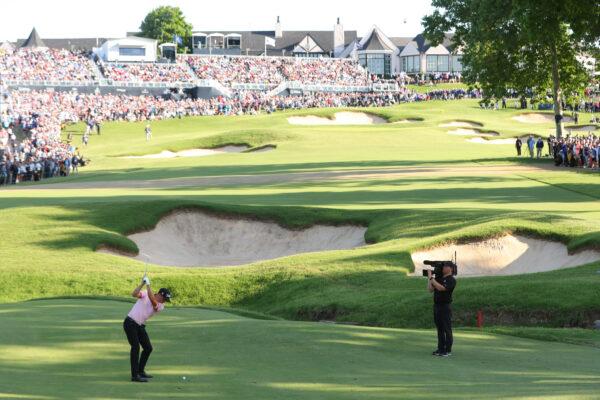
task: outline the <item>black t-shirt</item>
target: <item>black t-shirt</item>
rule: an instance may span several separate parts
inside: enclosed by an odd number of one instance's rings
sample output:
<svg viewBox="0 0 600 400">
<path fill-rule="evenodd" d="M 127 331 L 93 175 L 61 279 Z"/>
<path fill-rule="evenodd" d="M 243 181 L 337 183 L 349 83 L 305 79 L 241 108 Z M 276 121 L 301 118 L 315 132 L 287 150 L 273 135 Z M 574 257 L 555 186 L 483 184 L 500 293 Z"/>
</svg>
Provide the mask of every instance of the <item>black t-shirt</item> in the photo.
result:
<svg viewBox="0 0 600 400">
<path fill-rule="evenodd" d="M 452 301 L 452 293 L 456 285 L 456 281 L 453 275 L 448 276 L 440 278 L 435 280 L 447 289 L 444 291 L 440 291 L 434 288 L 434 304 L 450 304 Z"/>
</svg>

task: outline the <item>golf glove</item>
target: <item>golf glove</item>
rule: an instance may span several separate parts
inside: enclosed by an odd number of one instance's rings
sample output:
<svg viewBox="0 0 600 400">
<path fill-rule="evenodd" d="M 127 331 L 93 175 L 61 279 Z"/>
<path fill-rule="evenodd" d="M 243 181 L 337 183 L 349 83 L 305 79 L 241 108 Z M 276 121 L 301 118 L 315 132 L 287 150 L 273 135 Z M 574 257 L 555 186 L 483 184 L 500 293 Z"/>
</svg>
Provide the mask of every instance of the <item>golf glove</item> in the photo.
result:
<svg viewBox="0 0 600 400">
<path fill-rule="evenodd" d="M 144 276 L 143 281 L 144 284 L 149 285 L 150 285 L 150 279 L 146 276 Z"/>
</svg>

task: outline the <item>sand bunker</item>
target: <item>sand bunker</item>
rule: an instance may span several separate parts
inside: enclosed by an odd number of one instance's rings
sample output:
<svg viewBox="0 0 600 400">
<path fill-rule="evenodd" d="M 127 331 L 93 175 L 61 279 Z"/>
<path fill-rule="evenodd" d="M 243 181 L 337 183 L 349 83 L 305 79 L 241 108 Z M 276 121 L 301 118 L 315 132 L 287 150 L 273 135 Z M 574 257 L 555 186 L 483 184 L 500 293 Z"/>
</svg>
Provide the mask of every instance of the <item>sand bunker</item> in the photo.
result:
<svg viewBox="0 0 600 400">
<path fill-rule="evenodd" d="M 510 235 L 472 243 L 456 245 L 450 245 L 413 253 L 412 258 L 415 268 L 415 274 L 420 276 L 424 260 L 449 260 L 457 251 L 457 261 L 459 268 L 459 276 L 514 275 L 547 271 L 578 266 L 600 260 L 600 252 L 592 251 L 583 251 L 569 256 L 566 246 L 561 243 Z"/>
<path fill-rule="evenodd" d="M 240 218 L 216 216 L 198 211 L 180 211 L 162 218 L 153 230 L 130 235 L 129 238 L 137 244 L 140 254 L 135 259 L 165 266 L 199 267 L 235 266 L 302 253 L 335 250 L 350 249 L 364 245 L 366 228 L 357 226 L 333 226 L 317 225 L 301 230 L 292 230 L 286 229 L 272 222 L 264 222 Z M 109 250 L 98 250 L 107 253 L 118 254 Z"/>
<path fill-rule="evenodd" d="M 449 122 L 440 124 L 439 127 L 443 127 L 464 128 L 473 128 L 482 127 L 483 125 L 479 123 L 472 122 L 466 121 L 451 121 Z"/>
<path fill-rule="evenodd" d="M 524 123 L 550 123 L 548 122 L 554 123 L 555 121 L 554 114 L 546 113 L 525 113 L 512 117 L 513 120 Z M 564 115 L 563 122 L 571 122 L 572 118 L 565 116 Z"/>
<path fill-rule="evenodd" d="M 334 118 L 332 119 L 315 116 L 297 116 L 288 118 L 288 122 L 293 125 L 359 125 L 382 124 L 388 123 L 388 121 L 378 116 L 366 113 L 358 112 L 339 112 L 334 114 Z"/>
<path fill-rule="evenodd" d="M 199 157 L 215 155 L 219 154 L 232 153 L 239 153 L 249 149 L 249 146 L 224 146 L 219 148 L 211 149 L 192 149 L 184 150 L 177 152 L 173 152 L 166 150 L 160 153 L 140 156 L 127 156 L 123 158 L 138 159 L 160 159 L 165 158 L 188 157 Z"/>
<path fill-rule="evenodd" d="M 569 126 L 565 127 L 565 130 L 570 131 L 577 131 L 592 132 L 598 129 L 598 126 L 594 125 L 581 125 L 577 126 Z"/>
<path fill-rule="evenodd" d="M 448 131 L 448 134 L 454 135 L 467 136 L 484 136 L 489 137 L 496 136 L 500 135 L 496 132 L 488 131 L 483 132 L 479 130 L 474 129 L 460 128 L 459 128 L 454 130 Z"/>
</svg>

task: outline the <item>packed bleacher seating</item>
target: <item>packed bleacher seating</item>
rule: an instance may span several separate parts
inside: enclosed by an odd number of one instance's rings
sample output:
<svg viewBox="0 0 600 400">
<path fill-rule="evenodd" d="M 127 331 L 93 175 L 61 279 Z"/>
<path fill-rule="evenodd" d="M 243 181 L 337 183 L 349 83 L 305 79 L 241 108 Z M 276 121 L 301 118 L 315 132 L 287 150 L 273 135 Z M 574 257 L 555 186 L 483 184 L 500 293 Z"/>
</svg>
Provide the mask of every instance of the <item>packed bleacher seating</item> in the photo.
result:
<svg viewBox="0 0 600 400">
<path fill-rule="evenodd" d="M 352 60 L 340 59 L 290 58 L 282 59 L 281 65 L 282 71 L 287 80 L 294 81 L 298 81 L 304 84 L 318 84 L 348 86 L 366 86 L 368 83 L 368 73 L 359 64 Z"/>
<path fill-rule="evenodd" d="M 107 79 L 119 82 L 168 82 L 172 83 L 187 82 L 192 82 L 195 78 L 191 73 L 190 69 L 184 64 L 170 63 L 101 63 L 100 68 Z"/>
<path fill-rule="evenodd" d="M 226 57 L 218 56 L 212 57 L 190 56 L 181 56 L 180 61 L 187 62 L 196 74 L 199 79 L 212 79 L 217 81 L 226 86 L 230 86 L 234 83 L 243 83 L 266 84 L 275 86 L 280 83 L 285 79 L 281 72 L 281 62 L 279 58 L 271 57 Z"/>
<path fill-rule="evenodd" d="M 91 61 L 85 54 L 66 50 L 56 49 L 22 48 L 12 52 L 6 52 L 0 55 L 0 76 L 6 80 L 62 81 L 75 82 L 91 82 L 98 78 L 94 69 Z"/>
<path fill-rule="evenodd" d="M 345 86 L 366 86 L 368 82 L 368 73 L 355 61 L 340 59 L 280 57 L 248 57 L 204 56 L 183 56 L 179 59 L 186 62 L 192 67 L 199 79 L 214 79 L 229 87 L 234 83 L 246 83 L 265 84 L 274 86 L 284 81 L 296 81 L 305 84 L 315 84 Z"/>
</svg>

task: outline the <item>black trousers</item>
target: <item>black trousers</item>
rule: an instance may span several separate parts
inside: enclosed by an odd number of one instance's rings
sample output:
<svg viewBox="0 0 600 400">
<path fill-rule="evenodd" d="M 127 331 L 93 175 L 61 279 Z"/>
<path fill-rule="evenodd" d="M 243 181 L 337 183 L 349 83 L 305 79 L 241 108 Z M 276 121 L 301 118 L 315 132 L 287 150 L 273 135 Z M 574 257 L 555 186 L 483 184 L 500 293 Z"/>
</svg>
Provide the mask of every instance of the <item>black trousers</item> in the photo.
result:
<svg viewBox="0 0 600 400">
<path fill-rule="evenodd" d="M 453 338 L 451 322 L 451 317 L 452 317 L 450 304 L 434 304 L 434 322 L 437 329 L 438 342 L 438 346 L 437 350 L 440 352 L 451 352 L 453 343 Z"/>
<path fill-rule="evenodd" d="M 128 317 L 124 321 L 123 326 L 129 343 L 131 347 L 130 354 L 131 373 L 132 377 L 137 376 L 140 372 L 144 372 L 147 361 L 153 349 L 144 325 L 138 325 L 134 320 Z M 140 351 L 139 353 L 140 344 L 143 350 L 140 358 Z"/>
</svg>

